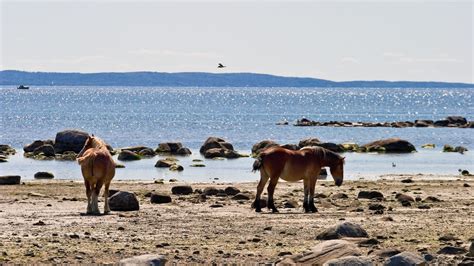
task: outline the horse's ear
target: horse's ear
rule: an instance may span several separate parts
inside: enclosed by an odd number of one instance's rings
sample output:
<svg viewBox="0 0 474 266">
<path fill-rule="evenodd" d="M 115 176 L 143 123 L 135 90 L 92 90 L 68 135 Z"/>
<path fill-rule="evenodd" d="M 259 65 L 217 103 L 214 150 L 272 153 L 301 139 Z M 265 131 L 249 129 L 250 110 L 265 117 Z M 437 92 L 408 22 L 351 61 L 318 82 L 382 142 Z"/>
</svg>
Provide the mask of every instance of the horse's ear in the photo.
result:
<svg viewBox="0 0 474 266">
<path fill-rule="evenodd" d="M 94 134 L 91 134 L 92 137 L 94 137 Z"/>
</svg>

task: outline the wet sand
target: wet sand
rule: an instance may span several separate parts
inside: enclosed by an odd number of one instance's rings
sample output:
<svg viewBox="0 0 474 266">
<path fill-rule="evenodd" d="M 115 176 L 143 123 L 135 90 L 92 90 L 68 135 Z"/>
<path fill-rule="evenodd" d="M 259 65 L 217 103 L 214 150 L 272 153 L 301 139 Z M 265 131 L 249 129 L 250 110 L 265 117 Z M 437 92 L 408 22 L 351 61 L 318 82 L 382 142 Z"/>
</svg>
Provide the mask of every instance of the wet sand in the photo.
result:
<svg viewBox="0 0 474 266">
<path fill-rule="evenodd" d="M 109 215 L 95 216 L 84 216 L 86 200 L 83 184 L 77 181 L 61 180 L 44 180 L 26 181 L 23 185 L 0 186 L 0 263 L 116 263 L 124 258 L 152 253 L 165 255 L 168 261 L 183 263 L 273 263 L 286 254 L 298 254 L 321 242 L 314 237 L 325 229 L 343 221 L 348 221 L 361 225 L 368 233 L 370 237 L 378 240 L 378 244 L 360 247 L 365 256 L 379 249 L 391 248 L 418 253 L 424 252 L 434 255 L 436 262 L 451 263 L 462 260 L 463 255 L 438 255 L 437 251 L 447 245 L 468 248 L 474 236 L 474 178 L 457 176 L 397 176 L 387 175 L 377 181 L 348 181 L 337 188 L 332 180 L 318 181 L 315 193 L 323 193 L 328 198 L 318 198 L 315 203 L 320 212 L 306 215 L 302 210 L 303 184 L 280 182 L 277 187 L 275 199 L 281 213 L 272 214 L 266 208 L 263 213 L 256 213 L 250 207 L 257 183 L 187 183 L 195 189 L 203 189 L 209 186 L 220 188 L 231 186 L 250 193 L 250 200 L 237 201 L 227 197 L 208 196 L 204 202 L 197 193 L 185 196 L 171 195 L 173 203 L 161 204 L 152 204 L 146 194 L 153 191 L 171 194 L 171 187 L 182 183 L 172 183 L 156 184 L 152 182 L 128 181 L 113 181 L 111 188 L 136 193 L 140 203 L 140 210 L 131 212 L 113 212 Z M 395 193 L 402 193 L 425 200 L 429 195 L 438 198 L 440 202 L 416 202 L 404 207 L 395 197 Z M 376 190 L 384 194 L 385 200 L 379 201 L 356 198 L 361 190 Z M 387 208 L 383 214 L 376 214 L 367 207 L 372 202 L 379 202 Z M 284 203 L 290 200 L 298 201 L 298 208 L 284 208 Z M 459 240 L 439 241 L 440 236 L 452 234 Z M 345 193 L 349 198 L 335 198 L 335 193 Z M 413 183 L 402 183 L 401 179 L 412 178 Z M 427 205 L 430 209 L 419 209 L 420 205 Z M 374 257 L 374 261 L 383 261 L 383 259 Z M 103 211 L 103 201 L 99 205 Z M 223 207 L 212 208 L 216 204 Z"/>
</svg>

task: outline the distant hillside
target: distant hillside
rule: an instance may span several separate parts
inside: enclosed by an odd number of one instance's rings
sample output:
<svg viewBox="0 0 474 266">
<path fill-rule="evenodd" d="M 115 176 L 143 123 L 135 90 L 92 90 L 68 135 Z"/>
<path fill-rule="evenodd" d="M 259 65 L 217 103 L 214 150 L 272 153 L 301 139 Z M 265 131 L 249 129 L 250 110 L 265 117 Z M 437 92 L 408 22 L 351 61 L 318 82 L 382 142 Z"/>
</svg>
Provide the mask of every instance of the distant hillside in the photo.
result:
<svg viewBox="0 0 474 266">
<path fill-rule="evenodd" d="M 146 72 L 102 73 L 71 73 L 37 72 L 29 72 L 10 70 L 0 71 L 0 85 L 12 85 L 17 86 L 23 84 L 27 86 L 53 85 L 60 86 L 176 86 L 203 87 L 375 87 L 380 88 L 385 87 L 402 88 L 400 87 L 419 88 L 474 88 L 474 84 L 460 83 L 436 82 L 422 82 L 400 81 L 393 82 L 387 81 L 352 81 L 338 82 L 327 80 L 311 78 L 285 77 L 265 74 L 245 73 L 223 73 L 219 74 L 211 73 L 189 72 L 180 73 Z"/>
</svg>

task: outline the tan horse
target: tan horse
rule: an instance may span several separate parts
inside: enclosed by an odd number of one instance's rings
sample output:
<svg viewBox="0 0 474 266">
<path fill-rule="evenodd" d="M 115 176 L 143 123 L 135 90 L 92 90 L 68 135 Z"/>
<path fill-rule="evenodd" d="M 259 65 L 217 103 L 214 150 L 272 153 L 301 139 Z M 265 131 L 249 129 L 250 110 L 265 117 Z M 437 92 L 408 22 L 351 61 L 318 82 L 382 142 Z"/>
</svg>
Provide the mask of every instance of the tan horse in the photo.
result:
<svg viewBox="0 0 474 266">
<path fill-rule="evenodd" d="M 84 180 L 88 202 L 87 207 L 87 214 L 100 214 L 98 203 L 98 199 L 100 191 L 103 185 L 105 185 L 104 192 L 104 198 L 105 202 L 104 209 L 104 215 L 110 212 L 108 201 L 109 188 L 111 180 L 112 180 L 115 174 L 115 163 L 104 142 L 100 139 L 91 135 L 86 141 L 83 148 L 77 156 L 77 162 L 81 165 L 81 169 Z"/>
<path fill-rule="evenodd" d="M 290 150 L 279 147 L 271 147 L 262 152 L 253 164 L 253 171 L 260 170 L 260 181 L 257 188 L 257 193 L 254 205 L 256 212 L 261 212 L 260 197 L 266 183 L 270 179 L 268 187 L 268 208 L 277 213 L 278 211 L 274 204 L 273 195 L 279 178 L 291 182 L 295 182 L 303 179 L 304 183 L 304 201 L 303 205 L 305 212 L 318 212 L 314 204 L 314 194 L 316 181 L 318 177 L 322 167 L 330 167 L 330 172 L 334 179 L 337 186 L 342 185 L 343 179 L 343 173 L 344 157 L 324 148 L 318 147 L 306 147 L 297 151 Z"/>
</svg>

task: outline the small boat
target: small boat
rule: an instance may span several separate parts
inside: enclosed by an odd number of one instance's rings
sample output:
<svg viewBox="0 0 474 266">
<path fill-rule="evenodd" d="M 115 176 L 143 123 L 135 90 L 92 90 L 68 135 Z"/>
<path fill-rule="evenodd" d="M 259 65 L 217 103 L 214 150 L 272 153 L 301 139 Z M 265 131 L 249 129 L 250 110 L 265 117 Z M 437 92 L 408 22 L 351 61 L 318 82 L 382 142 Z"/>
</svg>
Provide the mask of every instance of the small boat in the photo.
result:
<svg viewBox="0 0 474 266">
<path fill-rule="evenodd" d="M 29 89 L 29 87 L 23 85 L 19 85 L 21 86 L 17 87 L 17 89 Z"/>
</svg>

